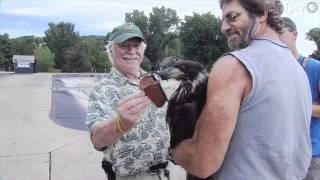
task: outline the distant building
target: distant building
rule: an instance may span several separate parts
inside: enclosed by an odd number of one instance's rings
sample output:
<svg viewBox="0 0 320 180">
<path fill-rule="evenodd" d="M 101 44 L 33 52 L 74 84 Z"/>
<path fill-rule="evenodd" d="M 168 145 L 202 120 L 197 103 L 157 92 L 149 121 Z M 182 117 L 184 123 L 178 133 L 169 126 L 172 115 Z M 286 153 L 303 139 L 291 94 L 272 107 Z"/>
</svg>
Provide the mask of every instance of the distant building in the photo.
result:
<svg viewBox="0 0 320 180">
<path fill-rule="evenodd" d="M 31 55 L 13 55 L 13 57 L 14 69 L 16 73 L 31 73 L 35 72 L 35 57 Z"/>
</svg>

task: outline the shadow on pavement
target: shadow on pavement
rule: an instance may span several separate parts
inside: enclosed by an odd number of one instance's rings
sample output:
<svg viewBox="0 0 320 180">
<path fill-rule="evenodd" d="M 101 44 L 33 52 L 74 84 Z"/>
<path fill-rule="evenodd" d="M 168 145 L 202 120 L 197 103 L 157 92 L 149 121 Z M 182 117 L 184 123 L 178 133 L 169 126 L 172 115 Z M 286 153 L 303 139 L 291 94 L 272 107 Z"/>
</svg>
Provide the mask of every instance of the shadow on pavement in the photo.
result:
<svg viewBox="0 0 320 180">
<path fill-rule="evenodd" d="M 90 92 L 95 82 L 101 78 L 101 74 L 96 75 L 80 74 L 59 74 L 52 76 L 52 96 L 50 118 L 56 123 L 64 127 L 73 129 L 86 131 L 87 129 L 85 122 L 87 110 L 88 100 Z"/>
</svg>

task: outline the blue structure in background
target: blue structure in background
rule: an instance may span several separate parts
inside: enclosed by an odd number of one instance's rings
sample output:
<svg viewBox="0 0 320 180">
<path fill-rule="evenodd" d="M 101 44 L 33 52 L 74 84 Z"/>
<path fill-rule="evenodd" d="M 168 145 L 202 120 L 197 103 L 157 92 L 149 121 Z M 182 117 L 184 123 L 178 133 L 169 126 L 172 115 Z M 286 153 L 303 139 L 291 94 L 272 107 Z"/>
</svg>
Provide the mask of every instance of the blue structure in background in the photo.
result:
<svg viewBox="0 0 320 180">
<path fill-rule="evenodd" d="M 35 59 L 35 57 L 31 55 L 13 55 L 13 57 L 14 69 L 15 73 L 32 73 L 36 72 Z"/>
</svg>

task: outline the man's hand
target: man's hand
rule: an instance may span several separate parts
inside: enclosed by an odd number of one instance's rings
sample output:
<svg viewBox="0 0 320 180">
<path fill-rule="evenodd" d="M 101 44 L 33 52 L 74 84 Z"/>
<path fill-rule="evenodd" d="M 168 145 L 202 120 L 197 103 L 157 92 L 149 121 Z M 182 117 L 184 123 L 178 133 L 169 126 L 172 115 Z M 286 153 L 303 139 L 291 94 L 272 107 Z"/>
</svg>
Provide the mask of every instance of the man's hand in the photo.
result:
<svg viewBox="0 0 320 180">
<path fill-rule="evenodd" d="M 134 93 L 128 96 L 121 101 L 118 105 L 117 112 L 119 117 L 113 117 L 107 121 L 103 121 L 95 126 L 92 132 L 91 138 L 93 143 L 95 147 L 99 149 L 116 142 L 122 134 L 117 127 L 117 119 L 115 118 L 120 118 L 121 123 L 121 127 L 124 132 L 136 126 L 138 122 L 140 116 L 150 103 L 150 101 L 143 93 L 139 92 L 140 93 Z"/>
<path fill-rule="evenodd" d="M 124 99 L 119 102 L 117 110 L 118 111 L 118 115 L 120 119 L 122 126 L 123 130 L 128 130 L 134 127 L 135 127 L 138 122 L 139 118 L 149 105 L 150 104 L 150 100 L 141 92 L 137 93 L 135 93 L 130 95 Z"/>
</svg>

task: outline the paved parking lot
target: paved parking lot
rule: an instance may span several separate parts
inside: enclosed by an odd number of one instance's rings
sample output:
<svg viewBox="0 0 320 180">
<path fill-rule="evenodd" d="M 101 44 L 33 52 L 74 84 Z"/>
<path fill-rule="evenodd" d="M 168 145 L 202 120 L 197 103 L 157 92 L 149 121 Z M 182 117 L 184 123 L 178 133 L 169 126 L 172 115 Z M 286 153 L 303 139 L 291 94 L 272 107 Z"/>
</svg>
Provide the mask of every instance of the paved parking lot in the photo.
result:
<svg viewBox="0 0 320 180">
<path fill-rule="evenodd" d="M 27 74 L 22 74 L 6 73 L 2 72 L 0 75 L 0 180 L 102 180 L 106 178 L 100 166 L 100 162 L 102 158 L 102 153 L 95 151 L 90 143 L 88 132 L 63 127 L 55 123 L 49 118 L 49 114 L 51 105 L 51 96 L 52 74 L 47 73 Z M 171 170 L 173 175 L 172 179 L 177 180 L 184 179 L 185 172 L 179 167 L 171 165 Z"/>
</svg>

